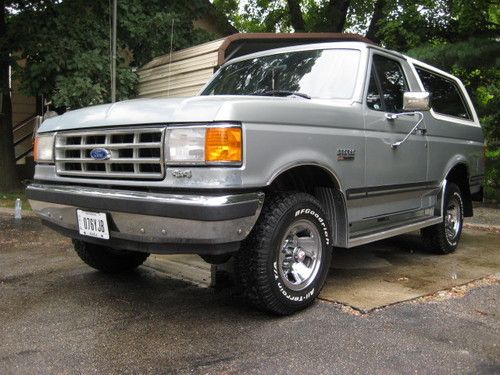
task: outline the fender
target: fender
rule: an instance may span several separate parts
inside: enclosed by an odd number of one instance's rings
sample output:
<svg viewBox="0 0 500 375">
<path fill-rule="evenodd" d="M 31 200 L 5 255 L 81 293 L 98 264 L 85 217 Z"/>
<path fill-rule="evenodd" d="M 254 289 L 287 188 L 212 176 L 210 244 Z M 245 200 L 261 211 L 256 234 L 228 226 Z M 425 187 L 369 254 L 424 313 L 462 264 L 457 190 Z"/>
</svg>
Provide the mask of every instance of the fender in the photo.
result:
<svg viewBox="0 0 500 375">
<path fill-rule="evenodd" d="M 471 177 L 470 176 L 470 164 L 468 160 L 464 155 L 460 154 L 456 154 L 450 159 L 446 165 L 444 170 L 444 174 L 442 176 L 442 180 L 446 179 L 452 169 L 461 164 L 465 166 L 467 173 L 467 178 Z"/>
<path fill-rule="evenodd" d="M 282 174 L 292 169 L 297 167 L 310 166 L 319 167 L 325 171 L 331 178 L 334 182 L 335 188 L 343 192 L 344 191 L 341 184 L 340 180 L 337 174 L 330 168 L 326 164 L 315 161 L 306 160 L 304 161 L 293 162 L 285 165 L 275 171 L 271 176 L 266 183 L 266 186 L 270 186 L 276 179 L 278 177 Z"/>
</svg>

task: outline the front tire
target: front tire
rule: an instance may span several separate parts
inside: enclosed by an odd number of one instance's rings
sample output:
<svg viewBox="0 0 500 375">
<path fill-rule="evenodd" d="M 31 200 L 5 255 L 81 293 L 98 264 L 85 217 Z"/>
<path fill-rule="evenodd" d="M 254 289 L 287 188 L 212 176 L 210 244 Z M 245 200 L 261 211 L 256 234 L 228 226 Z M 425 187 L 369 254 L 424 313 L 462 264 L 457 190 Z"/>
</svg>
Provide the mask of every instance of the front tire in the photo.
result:
<svg viewBox="0 0 500 375">
<path fill-rule="evenodd" d="M 458 245 L 461 236 L 463 221 L 463 201 L 462 194 L 458 186 L 453 183 L 448 183 L 446 189 L 444 201 L 444 205 L 443 222 L 421 230 L 421 234 L 425 245 L 428 250 L 438 254 L 448 254 L 454 252 Z"/>
<path fill-rule="evenodd" d="M 150 254 L 148 253 L 124 250 L 116 250 L 109 247 L 94 244 L 78 240 L 73 240 L 74 248 L 79 257 L 88 265 L 96 269 L 106 273 L 120 273 L 130 271 L 141 265 L 147 258 Z"/>
<path fill-rule="evenodd" d="M 235 260 L 236 276 L 239 280 L 245 296 L 258 308 L 280 315 L 288 315 L 305 308 L 311 305 L 325 283 L 331 261 L 332 251 L 330 226 L 326 216 L 317 200 L 309 194 L 301 193 L 281 193 L 268 196 L 258 221 L 248 238 L 243 242 Z"/>
</svg>

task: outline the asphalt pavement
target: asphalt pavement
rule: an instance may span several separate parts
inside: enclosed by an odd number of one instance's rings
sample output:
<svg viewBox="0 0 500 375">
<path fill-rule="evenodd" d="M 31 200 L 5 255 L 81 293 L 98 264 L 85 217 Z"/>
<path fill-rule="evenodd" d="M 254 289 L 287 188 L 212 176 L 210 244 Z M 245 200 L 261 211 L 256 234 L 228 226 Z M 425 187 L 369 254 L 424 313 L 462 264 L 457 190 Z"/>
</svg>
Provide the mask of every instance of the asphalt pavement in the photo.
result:
<svg viewBox="0 0 500 375">
<path fill-rule="evenodd" d="M 255 310 L 228 290 L 217 291 L 197 287 L 169 278 L 163 273 L 144 267 L 128 275 L 114 276 L 104 275 L 84 265 L 75 255 L 68 240 L 42 227 L 36 218 L 25 218 L 17 224 L 7 215 L 0 214 L 0 374 L 146 373 L 201 374 L 233 374 L 250 373 L 281 374 L 302 373 L 306 374 L 367 373 L 390 374 L 410 373 L 477 374 L 500 373 L 500 332 L 499 315 L 500 285 L 496 278 L 469 289 L 454 297 L 429 298 L 396 304 L 361 315 L 335 303 L 318 301 L 309 309 L 290 317 L 278 318 Z"/>
</svg>

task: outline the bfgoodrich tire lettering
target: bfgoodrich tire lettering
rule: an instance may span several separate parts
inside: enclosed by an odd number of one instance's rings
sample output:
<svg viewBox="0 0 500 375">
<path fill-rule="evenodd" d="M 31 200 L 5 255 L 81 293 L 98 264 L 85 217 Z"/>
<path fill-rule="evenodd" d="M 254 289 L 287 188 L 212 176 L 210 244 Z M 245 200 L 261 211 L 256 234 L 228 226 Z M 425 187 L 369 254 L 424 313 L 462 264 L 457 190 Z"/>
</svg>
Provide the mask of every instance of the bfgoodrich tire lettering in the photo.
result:
<svg viewBox="0 0 500 375">
<path fill-rule="evenodd" d="M 257 307 L 280 315 L 288 315 L 309 306 L 319 293 L 327 277 L 332 251 L 330 225 L 317 200 L 306 193 L 281 193 L 266 196 L 266 202 L 256 225 L 236 256 L 236 274 L 247 298 Z"/>
</svg>

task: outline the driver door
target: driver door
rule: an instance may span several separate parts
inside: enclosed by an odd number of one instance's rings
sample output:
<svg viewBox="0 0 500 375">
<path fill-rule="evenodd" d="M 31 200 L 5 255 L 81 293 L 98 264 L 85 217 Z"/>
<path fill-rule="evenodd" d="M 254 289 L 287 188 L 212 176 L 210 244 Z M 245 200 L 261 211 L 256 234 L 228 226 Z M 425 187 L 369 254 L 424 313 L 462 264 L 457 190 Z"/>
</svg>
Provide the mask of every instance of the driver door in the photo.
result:
<svg viewBox="0 0 500 375">
<path fill-rule="evenodd" d="M 392 120 L 386 118 L 387 114 L 403 112 L 403 92 L 411 90 L 403 66 L 406 62 L 390 55 L 373 51 L 371 61 L 371 69 L 366 97 L 365 113 L 366 153 L 366 202 L 369 209 L 365 212 L 373 217 L 420 209 L 422 205 L 422 197 L 427 185 L 427 140 L 424 132 L 417 132 L 413 134 L 399 148 L 391 148 L 392 144 L 403 139 L 411 130 L 418 120 L 418 116 L 401 116 Z"/>
</svg>

